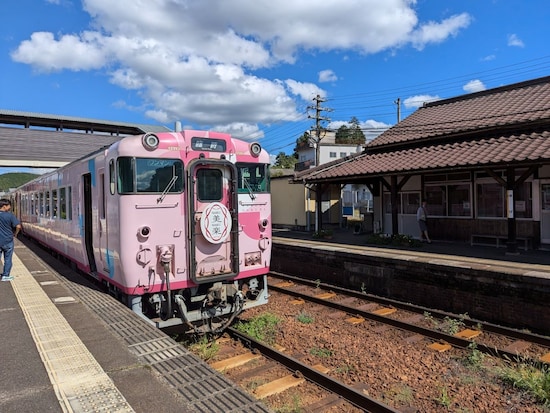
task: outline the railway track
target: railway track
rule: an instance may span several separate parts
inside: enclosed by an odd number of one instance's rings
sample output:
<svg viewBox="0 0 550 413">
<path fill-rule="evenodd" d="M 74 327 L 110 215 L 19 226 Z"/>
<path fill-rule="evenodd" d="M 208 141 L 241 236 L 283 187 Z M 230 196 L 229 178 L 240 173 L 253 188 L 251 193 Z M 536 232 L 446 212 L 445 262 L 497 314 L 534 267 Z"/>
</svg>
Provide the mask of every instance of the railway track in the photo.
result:
<svg viewBox="0 0 550 413">
<path fill-rule="evenodd" d="M 327 369 L 320 365 L 311 366 L 287 354 L 282 350 L 269 346 L 233 328 L 225 330 L 231 338 L 240 342 L 251 352 L 238 354 L 212 364 L 212 367 L 222 371 L 239 366 L 249 361 L 254 360 L 260 355 L 288 369 L 288 374 L 264 384 L 255 390 L 254 394 L 261 399 L 300 384 L 305 380 L 328 391 L 327 395 L 312 405 L 304 407 L 309 412 L 321 412 L 343 403 L 348 403 L 363 411 L 375 413 L 398 413 L 399 411 L 392 408 L 383 403 L 368 396 L 360 386 L 355 388 L 331 377 L 325 373 Z M 251 370 L 248 379 L 255 374 L 255 370 Z M 266 371 L 265 367 L 261 369 L 262 374 Z"/>
<path fill-rule="evenodd" d="M 477 351 L 506 360 L 513 360 L 534 364 L 550 364 L 550 337 L 470 319 L 460 315 L 452 314 L 351 290 L 283 274 L 271 272 L 268 280 L 270 290 L 282 293 L 339 311 L 354 315 L 359 319 L 367 319 L 434 340 L 433 348 L 439 351 L 444 351 L 452 346 L 463 349 L 471 348 L 474 343 Z M 460 327 L 460 331 L 445 332 L 423 326 L 420 322 L 426 322 L 426 319 L 438 319 L 453 325 L 451 331 Z M 499 341 L 507 344 L 500 347 L 494 343 Z M 398 315 L 397 310 L 406 313 Z M 302 287 L 306 287 L 310 290 L 306 291 Z M 530 356 L 528 352 L 535 355 Z"/>
</svg>

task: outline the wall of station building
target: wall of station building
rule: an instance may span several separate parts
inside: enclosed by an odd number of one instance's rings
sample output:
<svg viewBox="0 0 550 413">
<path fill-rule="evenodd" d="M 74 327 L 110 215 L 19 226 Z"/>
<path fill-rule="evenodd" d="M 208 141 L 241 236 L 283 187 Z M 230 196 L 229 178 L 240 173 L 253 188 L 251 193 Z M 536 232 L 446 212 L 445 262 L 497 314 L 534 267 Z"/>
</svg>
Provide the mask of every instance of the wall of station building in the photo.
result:
<svg viewBox="0 0 550 413">
<path fill-rule="evenodd" d="M 506 190 L 484 171 L 480 170 L 472 172 L 445 173 L 411 177 L 401 189 L 398 195 L 398 233 L 409 235 L 416 238 L 420 236 L 415 214 L 423 198 L 428 202 L 428 211 L 429 215 L 428 228 L 432 238 L 443 240 L 470 242 L 473 235 L 491 235 L 506 237 L 508 232 L 508 202 Z M 530 176 L 517 192 L 514 200 L 517 236 L 526 239 L 530 248 L 538 248 L 542 244 L 550 244 L 550 166 L 546 165 L 539 168 L 535 177 Z M 382 188 L 380 195 L 374 198 L 374 224 L 375 232 L 392 234 L 391 202 L 390 193 L 386 188 Z M 468 193 L 468 198 L 448 199 L 453 190 L 461 186 L 463 194 Z M 515 175 L 519 176 L 524 171 L 518 169 Z M 505 171 L 501 170 L 501 174 L 505 179 Z M 499 199 L 495 196 L 498 191 Z M 441 200 L 445 195 L 447 199 Z"/>
</svg>

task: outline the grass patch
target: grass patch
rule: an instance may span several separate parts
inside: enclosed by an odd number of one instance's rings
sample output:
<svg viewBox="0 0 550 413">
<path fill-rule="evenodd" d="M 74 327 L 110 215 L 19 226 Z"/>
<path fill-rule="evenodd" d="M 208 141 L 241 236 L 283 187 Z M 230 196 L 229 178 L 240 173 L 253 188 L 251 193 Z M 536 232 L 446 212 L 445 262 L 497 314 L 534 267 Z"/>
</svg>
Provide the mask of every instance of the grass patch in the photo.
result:
<svg viewBox="0 0 550 413">
<path fill-rule="evenodd" d="M 422 246 L 422 242 L 408 235 L 400 234 L 392 235 L 394 234 L 370 234 L 366 239 L 367 244 L 382 245 L 394 246 L 403 247 L 418 247 Z"/>
<path fill-rule="evenodd" d="M 310 324 L 314 322 L 314 317 L 303 311 L 301 311 L 296 317 L 297 321 L 304 324 Z"/>
<path fill-rule="evenodd" d="M 317 356 L 323 358 L 328 358 L 332 356 L 333 354 L 333 352 L 331 350 L 322 348 L 315 347 L 315 348 L 310 349 L 309 353 L 312 355 Z"/>
<path fill-rule="evenodd" d="M 234 326 L 237 330 L 257 340 L 270 345 L 274 344 L 278 330 L 278 325 L 282 322 L 276 315 L 269 313 L 263 313 L 249 320 L 239 322 Z"/>
<path fill-rule="evenodd" d="M 193 344 L 189 345 L 190 352 L 191 351 L 202 359 L 206 361 L 212 359 L 219 351 L 219 344 L 215 341 L 210 341 L 206 336 L 202 336 L 199 341 Z"/>
<path fill-rule="evenodd" d="M 541 367 L 525 363 L 520 363 L 516 365 L 510 365 L 499 370 L 499 375 L 503 381 L 514 387 L 525 391 L 532 395 L 537 401 L 547 407 L 550 407 L 550 368 L 545 365 L 539 366 Z"/>
</svg>

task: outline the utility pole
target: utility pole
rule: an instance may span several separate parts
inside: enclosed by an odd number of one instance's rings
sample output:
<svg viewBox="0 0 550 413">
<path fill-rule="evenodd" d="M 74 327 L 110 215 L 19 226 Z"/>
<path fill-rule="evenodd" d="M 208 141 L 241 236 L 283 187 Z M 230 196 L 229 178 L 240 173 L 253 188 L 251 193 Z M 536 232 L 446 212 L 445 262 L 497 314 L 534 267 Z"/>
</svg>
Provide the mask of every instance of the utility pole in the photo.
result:
<svg viewBox="0 0 550 413">
<path fill-rule="evenodd" d="M 401 122 L 400 121 L 401 113 L 401 100 L 400 98 L 396 98 L 398 99 L 393 103 L 397 105 L 397 123 Z"/>
<path fill-rule="evenodd" d="M 326 108 L 321 107 L 321 103 L 327 101 L 323 99 L 318 95 L 312 100 L 316 102 L 315 106 L 308 106 L 307 109 L 315 109 L 315 116 L 308 115 L 308 118 L 312 118 L 315 119 L 315 136 L 314 140 L 315 154 L 315 166 L 319 166 L 320 156 L 320 150 L 321 132 L 322 128 L 321 125 L 321 121 L 328 121 L 331 119 L 321 116 L 321 111 L 332 111 L 332 109 Z"/>
</svg>

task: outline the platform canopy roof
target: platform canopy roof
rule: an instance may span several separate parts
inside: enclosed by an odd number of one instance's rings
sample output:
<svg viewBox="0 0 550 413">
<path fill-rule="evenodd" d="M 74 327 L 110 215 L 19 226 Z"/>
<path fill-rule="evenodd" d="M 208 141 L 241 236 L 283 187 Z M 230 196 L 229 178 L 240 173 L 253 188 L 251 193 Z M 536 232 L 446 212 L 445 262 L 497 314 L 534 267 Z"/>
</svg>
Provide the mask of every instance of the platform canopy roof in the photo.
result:
<svg viewBox="0 0 550 413">
<path fill-rule="evenodd" d="M 115 142 L 124 136 L 141 134 L 145 133 L 166 132 L 171 130 L 163 126 L 106 121 L 85 118 L 6 110 L 0 110 L 0 166 L 9 167 L 34 167 L 55 168 L 80 158 L 101 148 Z"/>
<path fill-rule="evenodd" d="M 550 76 L 439 101 L 428 103 L 366 145 L 363 152 L 294 174 L 294 182 L 311 183 L 331 182 L 338 183 L 352 183 L 387 175 L 404 175 L 513 166 L 531 166 L 535 164 L 550 163 Z"/>
</svg>

